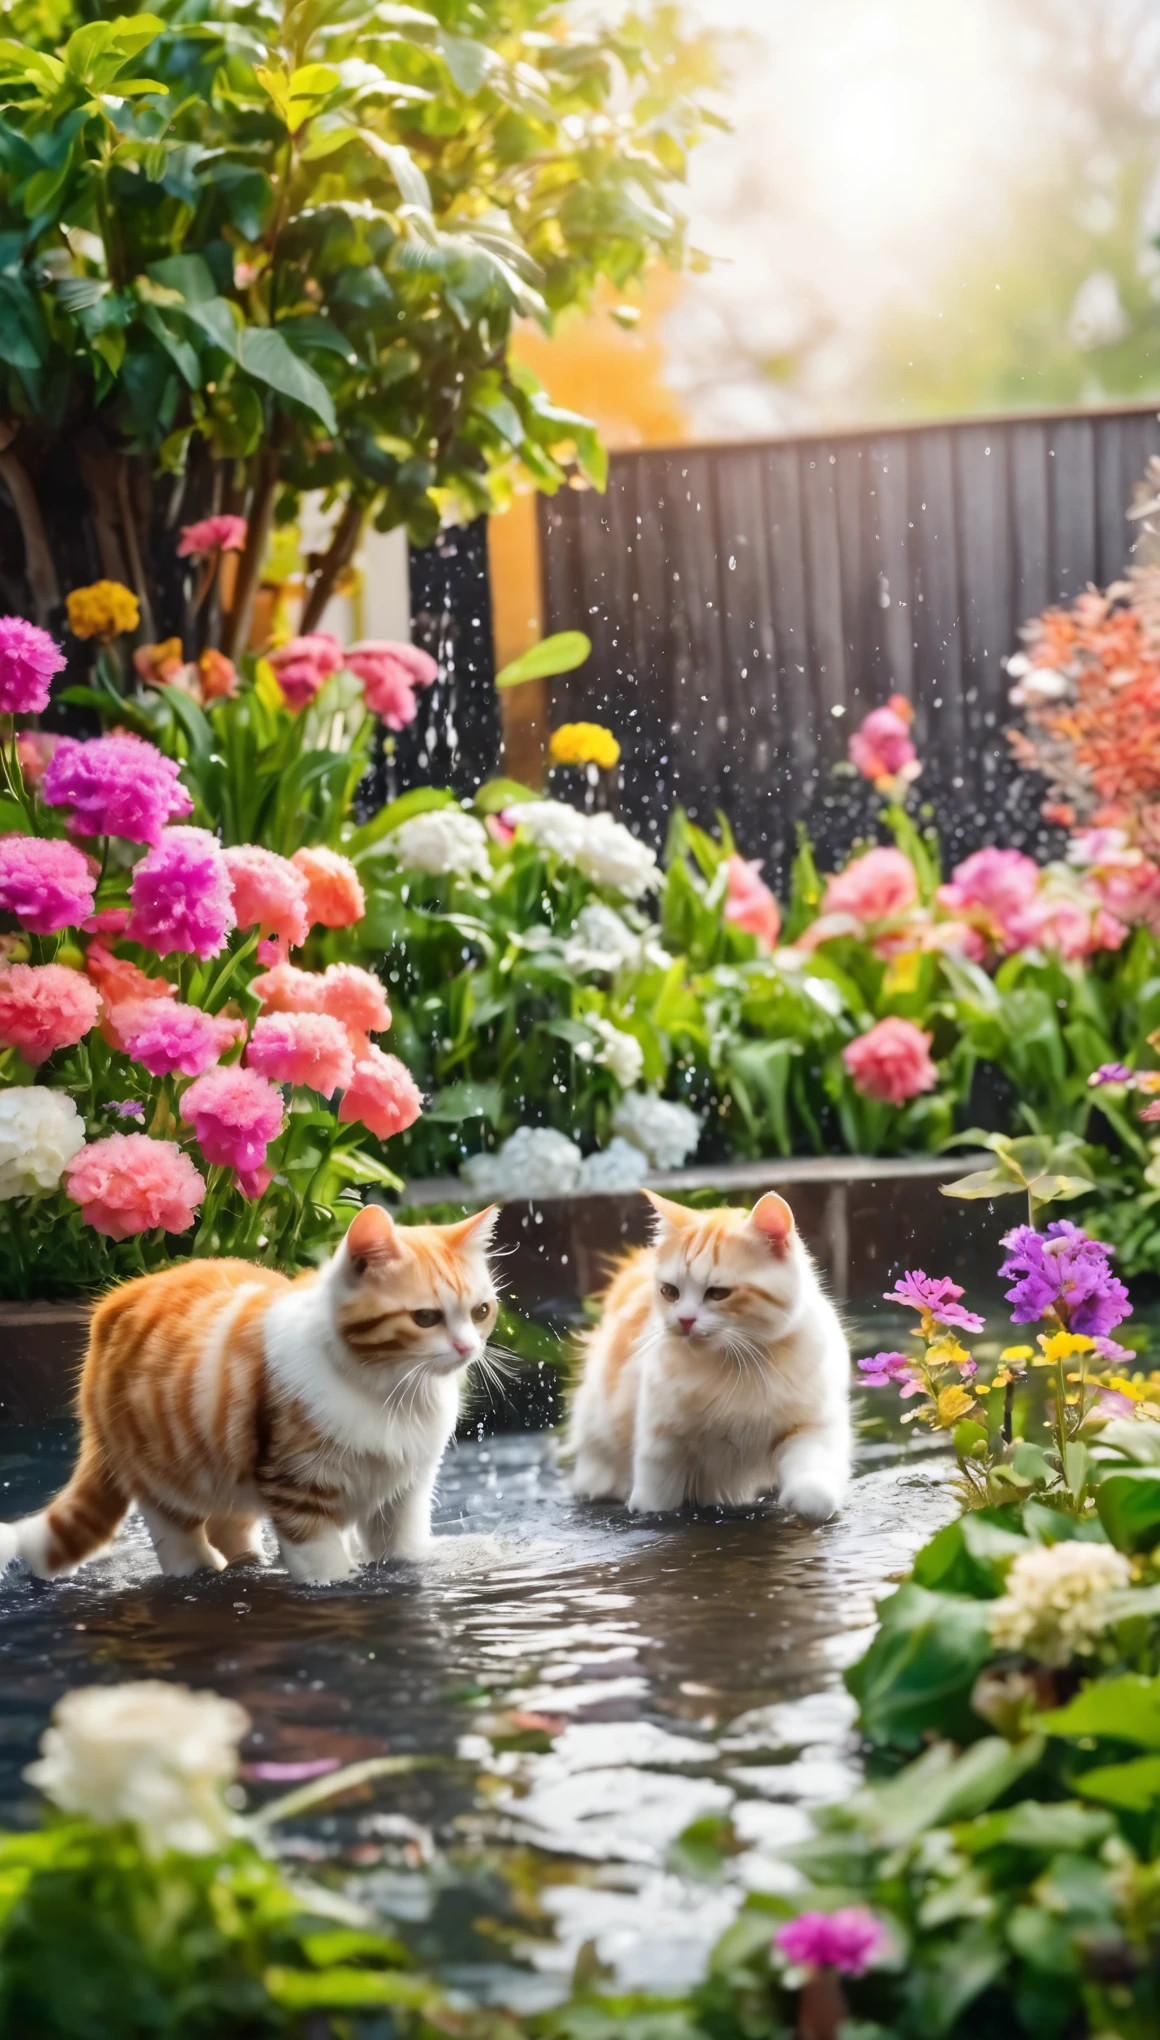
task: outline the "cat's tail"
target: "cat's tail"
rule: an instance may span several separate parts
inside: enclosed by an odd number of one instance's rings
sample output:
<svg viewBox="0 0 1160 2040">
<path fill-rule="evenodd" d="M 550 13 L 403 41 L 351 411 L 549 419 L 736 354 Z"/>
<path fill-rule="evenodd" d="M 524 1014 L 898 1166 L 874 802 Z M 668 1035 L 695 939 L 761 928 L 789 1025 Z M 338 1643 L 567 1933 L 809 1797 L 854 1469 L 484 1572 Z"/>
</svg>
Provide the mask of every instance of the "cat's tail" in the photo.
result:
<svg viewBox="0 0 1160 2040">
<path fill-rule="evenodd" d="M 51 1578 L 71 1571 L 112 1539 L 127 1513 L 130 1501 L 113 1478 L 96 1443 L 86 1441 L 74 1472 L 66 1487 L 45 1509 L 12 1524 L 0 1524 L 0 1571 L 14 1558 L 19 1557 L 40 1577 Z"/>
</svg>

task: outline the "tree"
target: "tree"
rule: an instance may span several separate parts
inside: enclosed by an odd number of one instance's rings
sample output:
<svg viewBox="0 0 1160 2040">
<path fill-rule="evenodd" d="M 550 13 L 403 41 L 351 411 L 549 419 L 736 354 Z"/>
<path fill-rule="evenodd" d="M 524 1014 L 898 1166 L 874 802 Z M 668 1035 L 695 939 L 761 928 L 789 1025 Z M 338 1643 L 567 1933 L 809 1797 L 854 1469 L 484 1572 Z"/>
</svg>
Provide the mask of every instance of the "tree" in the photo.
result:
<svg viewBox="0 0 1160 2040">
<path fill-rule="evenodd" d="M 475 515 L 503 501 L 518 465 L 549 491 L 574 467 L 600 486 L 605 460 L 593 425 L 552 403 L 533 375 L 508 356 L 513 322 L 523 315 L 550 329 L 560 310 L 587 302 L 602 276 L 619 288 L 658 254 L 676 266 L 685 258 L 683 224 L 670 195 L 705 120 L 712 57 L 667 5 L 609 26 L 577 26 L 564 0 L 434 0 L 423 8 L 380 0 L 245 0 L 212 9 L 206 0 L 163 0 L 156 12 L 83 18 L 59 0 L 15 0 L 0 58 L 0 378 L 0 591 L 6 604 L 57 621 L 63 590 L 100 572 L 135 588 L 146 634 L 241 650 L 273 525 L 292 520 L 303 492 L 321 491 L 336 513 L 327 550 L 309 562 L 304 628 L 316 623 L 367 522 L 428 542 L 445 519 Z M 248 528 L 227 611 L 176 554 L 177 528 L 218 512 L 245 516 Z"/>
</svg>

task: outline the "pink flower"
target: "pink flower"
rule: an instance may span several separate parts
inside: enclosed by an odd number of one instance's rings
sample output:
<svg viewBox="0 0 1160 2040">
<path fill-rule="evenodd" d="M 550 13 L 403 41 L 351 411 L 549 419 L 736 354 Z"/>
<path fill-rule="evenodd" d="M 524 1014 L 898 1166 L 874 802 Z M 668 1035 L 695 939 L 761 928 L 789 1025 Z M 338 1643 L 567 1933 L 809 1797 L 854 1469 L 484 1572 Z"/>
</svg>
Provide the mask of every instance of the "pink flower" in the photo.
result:
<svg viewBox="0 0 1160 2040">
<path fill-rule="evenodd" d="M 417 711 L 414 688 L 430 686 L 438 676 L 438 662 L 418 647 L 395 641 L 362 641 L 346 653 L 345 665 L 363 682 L 367 707 L 382 719 L 390 730 L 400 730 L 413 721 Z"/>
<path fill-rule="evenodd" d="M 514 841 L 516 832 L 515 826 L 507 820 L 503 814 L 489 814 L 484 817 L 484 826 L 494 842 L 502 849 L 509 848 Z"/>
<path fill-rule="evenodd" d="M 51 680 L 67 663 L 64 653 L 47 632 L 18 616 L 0 617 L 0 713 L 11 715 L 40 713 L 48 706 Z"/>
<path fill-rule="evenodd" d="M 204 829 L 182 826 L 164 829 L 159 842 L 135 867 L 130 886 L 132 913 L 126 932 L 134 940 L 164 956 L 176 951 L 196 954 L 202 961 L 220 952 L 235 924 L 229 869 L 214 837 Z"/>
<path fill-rule="evenodd" d="M 82 924 L 84 932 L 99 935 L 111 934 L 115 937 L 123 934 L 131 917 L 129 908 L 117 908 L 103 909 L 87 917 Z"/>
<path fill-rule="evenodd" d="M 354 865 L 341 854 L 322 845 L 312 845 L 295 851 L 292 861 L 304 878 L 308 889 L 307 908 L 310 923 L 332 928 L 350 926 L 362 919 L 365 913 L 365 895 Z"/>
<path fill-rule="evenodd" d="M 131 961 L 114 956 L 100 940 L 90 942 L 85 961 L 86 972 L 99 988 L 103 1006 L 101 1033 L 111 1046 L 124 1053 L 128 1052 L 121 1028 L 134 1010 L 146 1001 L 173 1001 L 176 988 L 164 978 L 151 978 Z"/>
<path fill-rule="evenodd" d="M 344 656 L 336 640 L 327 632 L 293 638 L 269 655 L 269 661 L 289 708 L 296 713 L 310 704 L 324 684 L 344 663 Z"/>
<path fill-rule="evenodd" d="M 336 963 L 328 966 L 320 981 L 321 1010 L 343 1024 L 356 1057 L 365 1057 L 369 1051 L 368 1035 L 388 1030 L 391 1024 L 391 1015 L 381 981 L 370 972 L 354 964 Z"/>
<path fill-rule="evenodd" d="M 890 1949 L 890 1939 L 884 1928 L 866 1907 L 843 1907 L 829 1914 L 818 1911 L 806 1912 L 780 1926 L 773 1938 L 774 1947 L 792 1964 L 818 1968 L 827 1967 L 848 1975 L 861 1976 L 873 1962 Z"/>
<path fill-rule="evenodd" d="M 22 730 L 17 734 L 16 744 L 18 760 L 23 778 L 27 787 L 33 790 L 39 786 L 61 738 L 54 734 L 37 730 Z"/>
<path fill-rule="evenodd" d="M 345 1029 L 338 1020 L 323 1013 L 284 1013 L 264 1015 L 255 1022 L 247 1051 L 247 1066 L 273 1082 L 309 1087 L 328 1097 L 350 1085 L 355 1065 Z"/>
<path fill-rule="evenodd" d="M 381 1138 L 386 1139 L 408 1128 L 421 1116 L 421 1095 L 410 1073 L 397 1058 L 372 1046 L 367 1056 L 355 1062 L 353 1080 L 342 1098 L 337 1115 L 340 1123 L 360 1122 Z"/>
<path fill-rule="evenodd" d="M 1034 860 L 1017 851 L 990 846 L 970 856 L 955 868 L 951 882 L 938 888 L 938 903 L 951 914 L 982 919 L 987 934 L 995 944 L 1011 951 L 1020 944 L 1011 932 L 1012 918 L 1025 910 L 1033 899 L 1040 883 L 1040 871 Z"/>
<path fill-rule="evenodd" d="M 165 1000 L 152 999 L 124 1006 L 117 1018 L 118 1031 L 126 1052 L 157 1078 L 176 1073 L 197 1078 L 237 1041 L 245 1038 L 245 1022 L 223 1015 L 211 1015 L 195 1007 Z"/>
<path fill-rule="evenodd" d="M 948 1277 L 929 1277 L 923 1270 L 915 1269 L 907 1272 L 897 1280 L 892 1291 L 883 1293 L 884 1300 L 911 1308 L 938 1323 L 976 1333 L 984 1330 L 984 1319 L 962 1307 L 958 1300 L 963 1294 L 963 1288 Z"/>
<path fill-rule="evenodd" d="M 64 1172 L 68 1195 L 80 1205 L 83 1219 L 97 1231 L 117 1241 L 160 1227 L 168 1233 L 182 1233 L 190 1227 L 205 1193 L 205 1182 L 190 1159 L 174 1142 L 153 1139 L 142 1133 L 114 1134 L 82 1148 Z"/>
<path fill-rule="evenodd" d="M 305 942 L 310 927 L 307 915 L 307 882 L 299 870 L 288 860 L 256 844 L 226 848 L 222 853 L 229 872 L 236 921 L 239 928 L 259 927 L 262 933 L 294 948 Z"/>
<path fill-rule="evenodd" d="M 199 1145 L 208 1163 L 233 1167 L 246 1195 L 260 1195 L 265 1186 L 257 1187 L 257 1175 L 265 1166 L 267 1146 L 281 1131 L 284 1107 L 280 1092 L 250 1068 L 215 1065 L 187 1088 L 180 1103 L 181 1118 L 193 1127 Z"/>
<path fill-rule="evenodd" d="M 243 550 L 247 536 L 247 520 L 241 516 L 221 514 L 197 521 L 181 529 L 177 551 L 180 558 L 204 558 L 214 553 Z"/>
<path fill-rule="evenodd" d="M 83 973 L 57 964 L 38 966 L 15 964 L 0 973 L 0 1047 L 16 1049 L 27 1063 L 38 1065 L 59 1049 L 76 1045 L 95 1024 L 101 1003 L 96 989 Z"/>
<path fill-rule="evenodd" d="M 60 742 L 44 776 L 43 797 L 48 804 L 72 808 L 67 826 L 78 835 L 115 835 L 131 841 L 156 845 L 167 822 L 192 812 L 193 801 L 180 782 L 178 762 L 164 756 L 154 745 L 125 732 L 79 742 L 68 738 Z"/>
<path fill-rule="evenodd" d="M 922 950 L 928 952 L 948 952 L 960 954 L 974 962 L 982 962 L 987 954 L 987 944 L 978 930 L 965 920 L 952 919 L 930 924 L 923 929 L 920 944 Z"/>
<path fill-rule="evenodd" d="M 65 841 L 11 834 L 0 836 L 0 910 L 14 914 L 26 930 L 40 934 L 56 933 L 68 925 L 79 925 L 92 911 L 96 878 L 90 862 L 80 850 Z"/>
<path fill-rule="evenodd" d="M 766 948 L 772 950 L 777 943 L 781 924 L 779 908 L 775 897 L 760 876 L 761 860 L 747 861 L 735 854 L 726 859 L 727 897 L 724 912 L 725 919 L 754 936 Z"/>
<path fill-rule="evenodd" d="M 863 923 L 880 921 L 903 914 L 918 902 L 917 882 L 911 861 L 897 848 L 878 847 L 851 861 L 843 871 L 829 880 L 822 904 L 823 915 L 850 913 Z"/>
<path fill-rule="evenodd" d="M 307 971 L 287 962 L 280 962 L 268 971 L 251 979 L 250 989 L 258 999 L 263 1013 L 296 1012 L 322 1012 L 322 996 L 323 974 Z"/>
<path fill-rule="evenodd" d="M 1127 936 L 1127 929 L 1092 898 L 1090 907 L 1070 893 L 1047 886 L 1026 906 L 1010 917 L 1007 933 L 1013 948 L 1035 947 L 1058 953 L 1065 960 L 1080 960 L 1100 949 L 1117 949 Z"/>
<path fill-rule="evenodd" d="M 882 1020 L 842 1050 L 842 1058 L 858 1091 L 865 1097 L 898 1106 L 938 1085 L 938 1070 L 928 1054 L 931 1037 L 910 1021 L 892 1015 Z"/>
<path fill-rule="evenodd" d="M 918 776 L 917 752 L 908 732 L 914 710 L 902 695 L 893 695 L 887 705 L 871 711 L 850 738 L 848 746 L 849 759 L 863 776 L 884 790 L 893 791 L 904 786 Z"/>
</svg>

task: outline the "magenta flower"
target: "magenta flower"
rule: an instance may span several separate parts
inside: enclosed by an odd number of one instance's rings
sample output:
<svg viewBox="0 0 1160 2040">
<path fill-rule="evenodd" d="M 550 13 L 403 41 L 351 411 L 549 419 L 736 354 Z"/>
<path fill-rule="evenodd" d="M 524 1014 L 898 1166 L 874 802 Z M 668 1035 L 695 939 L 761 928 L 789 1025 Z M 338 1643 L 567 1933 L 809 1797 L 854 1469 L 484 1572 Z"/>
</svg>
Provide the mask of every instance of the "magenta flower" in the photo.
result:
<svg viewBox="0 0 1160 2040">
<path fill-rule="evenodd" d="M 269 661 L 290 710 L 295 714 L 310 704 L 326 681 L 344 665 L 344 655 L 336 639 L 327 632 L 293 638 L 269 654 Z"/>
<path fill-rule="evenodd" d="M 897 1352 L 883 1351 L 870 1358 L 860 1360 L 857 1364 L 866 1386 L 881 1387 L 894 1383 L 900 1386 L 913 1378 L 914 1362 L 907 1356 Z"/>
<path fill-rule="evenodd" d="M 197 521 L 182 528 L 177 549 L 179 558 L 205 558 L 216 552 L 239 551 L 244 548 L 247 536 L 247 520 L 241 516 L 222 514 Z"/>
<path fill-rule="evenodd" d="M 890 1938 L 881 1924 L 866 1907 L 846 1907 L 829 1914 L 818 1911 L 804 1913 L 780 1927 L 773 1937 L 773 1946 L 791 1963 L 802 1966 L 831 1968 L 842 1974 L 858 1976 L 890 1949 Z"/>
<path fill-rule="evenodd" d="M 42 790 L 46 803 L 73 809 L 67 825 L 76 835 L 113 835 L 156 846 L 167 823 L 191 812 L 194 803 L 180 782 L 178 762 L 164 756 L 154 745 L 126 732 L 83 741 L 63 739 L 57 747 L 45 773 Z"/>
<path fill-rule="evenodd" d="M 52 677 L 66 667 L 66 656 L 47 632 L 18 616 L 0 617 L 0 714 L 38 714 L 48 706 Z"/>
<path fill-rule="evenodd" d="M 261 1182 L 268 1144 L 277 1137 L 282 1127 L 284 1107 L 281 1093 L 254 1071 L 237 1066 L 218 1065 L 196 1079 L 183 1094 L 180 1107 L 182 1120 L 192 1125 L 199 1145 L 208 1163 L 233 1167 L 243 1192 L 250 1196 L 260 1195 L 270 1177 Z"/>
<path fill-rule="evenodd" d="M 1110 1265 L 1111 1247 L 1090 1237 L 1071 1221 L 1062 1220 L 1051 1223 L 1044 1234 L 1024 1224 L 1003 1237 L 1010 1257 L 999 1268 L 1000 1279 L 1013 1281 L 1006 1293 L 1014 1323 L 1031 1323 L 1054 1313 L 1071 1332 L 1097 1339 L 1104 1338 L 1132 1312 L 1126 1288 L 1112 1273 Z"/>
<path fill-rule="evenodd" d="M 928 1316 L 936 1323 L 974 1333 L 982 1332 L 984 1319 L 962 1308 L 956 1300 L 963 1295 L 963 1289 L 949 1278 L 931 1278 L 919 1269 L 905 1273 L 897 1282 L 893 1290 L 884 1294 L 884 1300 L 904 1305 Z"/>
<path fill-rule="evenodd" d="M 129 1008 L 119 1020 L 119 1032 L 127 1052 L 155 1077 L 178 1074 L 196 1078 L 212 1066 L 245 1032 L 245 1022 L 224 1016 L 211 1015 L 198 1008 L 163 999 L 151 999 Z"/>
<path fill-rule="evenodd" d="M 438 676 L 438 662 L 421 649 L 408 643 L 386 640 L 362 642 L 349 649 L 344 663 L 363 683 L 367 707 L 392 730 L 401 730 L 413 721 L 417 711 L 414 688 L 430 686 Z"/>
<path fill-rule="evenodd" d="M 1088 1087 L 1099 1087 L 1110 1084 L 1134 1084 L 1135 1072 L 1126 1064 L 1113 1062 L 1101 1065 L 1088 1077 Z"/>
<path fill-rule="evenodd" d="M 204 829 L 182 826 L 164 829 L 159 841 L 135 867 L 130 886 L 132 913 L 126 931 L 129 937 L 165 956 L 175 951 L 195 954 L 203 961 L 220 952 L 235 922 L 229 871 L 215 838 Z"/>
<path fill-rule="evenodd" d="M 0 836 L 0 910 L 14 914 L 26 930 L 40 934 L 55 933 L 68 926 L 81 924 L 92 912 L 96 877 L 88 859 L 77 847 L 64 841 L 11 834 Z"/>
</svg>

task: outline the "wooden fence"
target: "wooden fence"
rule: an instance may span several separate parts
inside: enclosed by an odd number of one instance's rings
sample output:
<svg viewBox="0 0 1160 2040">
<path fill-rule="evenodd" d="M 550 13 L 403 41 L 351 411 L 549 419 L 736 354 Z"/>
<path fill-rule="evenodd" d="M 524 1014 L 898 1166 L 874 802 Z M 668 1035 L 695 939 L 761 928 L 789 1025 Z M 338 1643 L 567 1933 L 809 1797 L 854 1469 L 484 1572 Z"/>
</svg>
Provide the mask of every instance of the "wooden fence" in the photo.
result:
<svg viewBox="0 0 1160 2040">
<path fill-rule="evenodd" d="M 611 724 L 625 747 L 621 813 L 640 830 L 659 838 L 676 802 L 704 821 L 723 810 L 748 855 L 763 854 L 779 876 L 799 820 L 832 856 L 867 824 L 870 801 L 842 770 L 849 732 L 866 711 L 897 689 L 914 701 L 924 797 L 932 803 L 949 858 L 992 840 L 1035 846 L 1041 784 L 1030 785 L 1013 769 L 1003 731 L 1012 718 L 1003 659 L 1017 647 L 1019 625 L 1049 603 L 1116 577 L 1129 561 L 1135 530 L 1124 518 L 1133 485 L 1160 444 L 1155 408 L 1139 408 L 1029 416 L 613 455 L 607 494 L 565 491 L 540 506 L 545 631 L 582 627 L 594 640 L 592 660 L 553 685 L 552 722 L 585 718 Z"/>
</svg>

